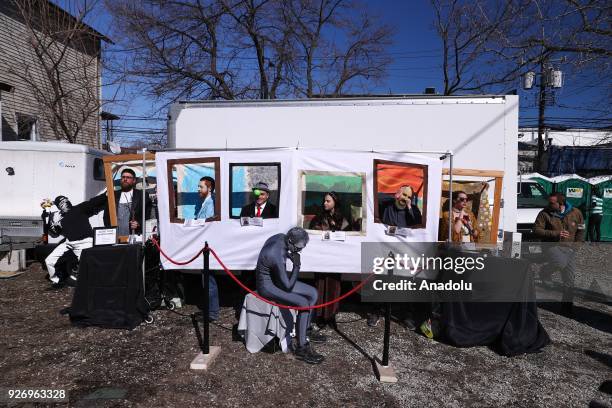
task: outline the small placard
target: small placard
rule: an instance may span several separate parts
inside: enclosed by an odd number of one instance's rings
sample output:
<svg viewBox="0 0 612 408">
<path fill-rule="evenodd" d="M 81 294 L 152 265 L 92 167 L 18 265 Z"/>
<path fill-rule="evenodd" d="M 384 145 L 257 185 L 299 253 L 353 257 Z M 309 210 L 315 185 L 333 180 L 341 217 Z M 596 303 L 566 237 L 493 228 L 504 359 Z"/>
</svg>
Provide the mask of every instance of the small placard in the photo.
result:
<svg viewBox="0 0 612 408">
<path fill-rule="evenodd" d="M 117 242 L 117 227 L 97 227 L 93 229 L 94 233 L 93 241 L 93 245 L 96 246 L 115 245 Z"/>
<path fill-rule="evenodd" d="M 322 240 L 325 241 L 345 241 L 346 239 L 346 233 L 343 231 L 324 231 L 322 235 Z"/>
<path fill-rule="evenodd" d="M 603 191 L 603 198 L 612 198 L 612 188 L 605 188 Z"/>
<path fill-rule="evenodd" d="M 261 217 L 242 217 L 241 216 L 240 221 L 241 226 L 254 226 L 263 227 L 263 218 Z"/>
<path fill-rule="evenodd" d="M 205 226 L 206 222 L 206 220 L 204 219 L 186 219 L 184 222 L 183 226 L 186 227 L 198 227 Z"/>
<path fill-rule="evenodd" d="M 386 231 L 387 235 L 395 236 L 408 237 L 410 233 L 410 229 L 406 228 L 402 228 L 395 226 L 387 226 L 387 230 Z"/>
<path fill-rule="evenodd" d="M 582 198 L 583 196 L 583 188 L 573 187 L 568 187 L 566 190 L 566 197 L 571 198 Z"/>
</svg>

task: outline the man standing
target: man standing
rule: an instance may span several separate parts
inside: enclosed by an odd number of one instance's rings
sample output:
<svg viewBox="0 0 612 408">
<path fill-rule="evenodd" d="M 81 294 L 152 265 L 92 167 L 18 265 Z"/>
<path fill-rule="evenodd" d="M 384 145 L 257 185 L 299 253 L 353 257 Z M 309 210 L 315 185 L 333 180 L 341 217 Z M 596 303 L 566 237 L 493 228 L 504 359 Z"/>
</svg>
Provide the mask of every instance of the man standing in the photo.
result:
<svg viewBox="0 0 612 408">
<path fill-rule="evenodd" d="M 50 234 L 53 236 L 63 235 L 66 239 L 58 245 L 47 257 L 45 261 L 49 276 L 54 288 L 58 288 L 62 286 L 55 270 L 55 266 L 60 257 L 68 251 L 72 251 L 79 260 L 83 250 L 93 246 L 93 230 L 89 222 L 89 218 L 101 210 L 92 205 L 91 201 L 84 202 L 74 207 L 66 196 L 57 196 L 54 201 L 55 206 L 59 209 L 59 214 L 54 214 L 55 216 L 49 229 Z M 78 277 L 71 273 L 69 280 L 69 284 L 74 285 Z"/>
<path fill-rule="evenodd" d="M 215 189 L 215 181 L 212 177 L 206 176 L 200 179 L 198 186 L 198 193 L 202 202 L 196 207 L 195 214 L 195 219 L 206 219 L 214 217 L 215 215 L 214 193 Z"/>
<path fill-rule="evenodd" d="M 256 198 L 256 200 L 242 207 L 240 217 L 250 217 L 273 218 L 278 218 L 278 211 L 275 205 L 268 201 L 270 194 L 270 190 L 267 183 L 262 182 L 258 182 L 252 189 L 253 194 Z"/>
<path fill-rule="evenodd" d="M 405 185 L 398 189 L 395 195 L 395 199 L 393 203 L 387 206 L 384 211 L 382 220 L 385 225 L 396 226 L 400 228 L 404 228 L 422 224 L 422 215 L 417 205 L 412 201 L 415 199 L 413 190 L 411 186 Z"/>
<path fill-rule="evenodd" d="M 570 243 L 577 242 L 584 242 L 585 229 L 583 216 L 581 212 L 570 204 L 562 193 L 552 193 L 548 199 L 548 206 L 539 213 L 534 224 L 534 233 L 544 242 L 559 242 L 559 245 L 554 245 L 546 251 L 546 256 L 554 268 L 560 269 L 563 283 L 562 313 L 569 317 L 573 314 L 573 305 L 575 269 L 574 251 Z"/>
<path fill-rule="evenodd" d="M 134 171 L 130 168 L 124 168 L 121 172 L 120 185 L 121 189 L 114 192 L 115 209 L 117 222 L 117 236 L 124 236 L 134 234 L 142 234 L 142 225 L 140 224 L 142 219 L 142 192 L 139 193 L 134 190 L 136 183 L 136 176 Z M 107 192 L 95 197 L 90 200 L 91 205 L 96 206 L 98 210 L 105 209 L 104 218 L 104 224 L 107 228 L 111 225 L 110 218 L 110 213 L 108 203 Z M 150 210 L 152 204 L 150 198 L 146 194 L 145 203 L 146 207 L 145 211 L 146 219 L 148 219 Z"/>
</svg>

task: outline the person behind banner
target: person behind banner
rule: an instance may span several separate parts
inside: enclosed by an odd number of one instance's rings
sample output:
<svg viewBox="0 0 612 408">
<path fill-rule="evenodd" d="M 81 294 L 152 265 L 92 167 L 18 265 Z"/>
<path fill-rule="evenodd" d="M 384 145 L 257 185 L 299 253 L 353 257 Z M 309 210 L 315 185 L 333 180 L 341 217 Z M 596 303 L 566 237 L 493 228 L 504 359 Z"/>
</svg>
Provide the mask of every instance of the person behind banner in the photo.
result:
<svg viewBox="0 0 612 408">
<path fill-rule="evenodd" d="M 330 191 L 325 194 L 320 213 L 313 218 L 309 225 L 309 229 L 326 231 L 327 235 L 331 231 L 346 230 L 350 229 L 349 223 L 345 218 L 340 211 L 341 203 L 338 195 L 335 191 Z M 318 297 L 324 303 L 336 298 L 340 295 L 341 289 L 341 278 L 340 274 L 325 273 L 315 273 L 315 283 L 318 293 Z M 335 316 L 339 309 L 339 304 L 335 303 L 324 308 L 318 309 L 314 313 L 320 326 L 328 325 L 335 326 Z"/>
<path fill-rule="evenodd" d="M 196 205 L 195 212 L 195 219 L 208 219 L 214 217 L 215 215 L 214 193 L 215 189 L 215 181 L 212 177 L 206 176 L 200 179 L 198 186 L 198 193 L 201 201 Z"/>
<path fill-rule="evenodd" d="M 393 202 L 386 206 L 383 214 L 382 221 L 385 225 L 394 226 L 401 228 L 405 228 L 418 225 L 422 225 L 422 216 L 421 212 L 416 204 L 416 196 L 412 187 L 408 185 L 404 185 L 399 188 L 396 193 Z"/>
<path fill-rule="evenodd" d="M 330 231 L 345 231 L 349 229 L 349 224 L 348 222 L 341 212 L 341 203 L 338 194 L 333 191 L 325 193 L 320 213 L 315 216 L 311 221 L 308 228 L 313 230 Z"/>
<path fill-rule="evenodd" d="M 253 194 L 256 198 L 254 201 L 246 205 L 241 208 L 240 217 L 260 217 L 265 219 L 268 218 L 278 218 L 278 210 L 276 206 L 269 201 L 270 191 L 268 184 L 263 182 L 258 182 L 252 189 Z"/>
<path fill-rule="evenodd" d="M 310 238 L 304 229 L 297 227 L 293 227 L 285 234 L 277 234 L 269 238 L 264 244 L 259 255 L 256 268 L 256 282 L 257 292 L 264 297 L 288 305 L 304 307 L 315 306 L 317 299 L 317 290 L 313 287 L 297 280 L 301 264 L 300 252 L 305 248 Z M 307 332 L 311 324 L 312 310 L 299 310 L 297 318 L 297 347 L 294 352 L 296 358 L 310 364 L 318 364 L 325 360 L 323 356 L 315 352 L 307 339 Z M 310 331 L 308 337 L 312 342 L 325 341 L 325 337 L 317 333 Z M 288 258 L 293 266 L 291 271 L 286 271 L 286 262 Z"/>
<path fill-rule="evenodd" d="M 117 225 L 117 235 L 124 236 L 133 234 L 142 235 L 142 191 L 138 192 L 134 188 L 136 184 L 136 175 L 134 170 L 130 168 L 125 168 L 121 171 L 120 186 L 120 190 L 114 192 L 114 196 Z M 105 209 L 103 220 L 105 227 L 111 227 L 110 216 L 110 212 L 108 202 L 108 191 L 89 200 L 90 205 L 99 210 Z M 152 205 L 149 195 L 145 193 L 145 219 L 149 219 Z"/>
<path fill-rule="evenodd" d="M 54 202 L 55 206 L 59 209 L 59 213 L 53 213 L 53 217 L 49 230 L 50 235 L 55 237 L 62 235 L 66 238 L 49 254 L 45 260 L 46 265 L 50 279 L 54 288 L 59 288 L 63 286 L 60 282 L 59 278 L 56 274 L 55 266 L 59 259 L 68 251 L 72 251 L 79 261 L 83 250 L 93 246 L 93 230 L 88 219 L 102 209 L 94 205 L 91 201 L 87 201 L 75 206 L 73 206 L 67 197 L 59 195 L 55 198 Z M 68 281 L 70 285 L 75 285 L 77 280 L 77 274 L 71 273 Z"/>
<path fill-rule="evenodd" d="M 459 243 L 464 243 L 477 242 L 480 235 L 477 225 L 477 220 L 473 213 L 467 208 L 468 196 L 463 190 L 453 191 L 452 198 L 452 218 L 453 222 L 451 234 L 452 242 Z M 439 241 L 445 241 L 448 239 L 449 224 L 450 221 L 449 210 L 443 211 L 439 226 Z"/>
</svg>

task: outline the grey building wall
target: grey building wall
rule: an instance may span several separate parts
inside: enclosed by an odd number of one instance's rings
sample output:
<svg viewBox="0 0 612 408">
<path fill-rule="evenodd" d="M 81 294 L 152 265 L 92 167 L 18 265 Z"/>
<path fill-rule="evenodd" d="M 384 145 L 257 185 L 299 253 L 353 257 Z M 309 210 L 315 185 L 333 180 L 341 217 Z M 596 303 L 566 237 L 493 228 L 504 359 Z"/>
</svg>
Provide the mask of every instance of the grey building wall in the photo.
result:
<svg viewBox="0 0 612 408">
<path fill-rule="evenodd" d="M 11 93 L 3 92 L 0 96 L 2 100 L 2 140 L 17 140 L 18 130 L 18 122 L 27 117 L 36 118 L 38 140 L 58 140 L 58 132 L 53 129 L 48 116 L 52 113 L 38 102 L 30 85 L 13 73 L 13 70 L 28 70 L 29 75 L 43 88 L 46 83 L 46 74 L 37 59 L 30 41 L 30 32 L 14 8 L 11 0 L 1 0 L 0 5 L 0 82 L 8 83 L 14 87 Z M 84 72 L 83 78 L 88 78 L 87 82 L 96 96 L 96 105 L 100 107 L 100 78 L 98 53 L 100 49 L 100 38 L 91 37 L 81 51 L 69 47 L 66 57 L 67 65 Z M 77 138 L 76 143 L 84 144 L 96 148 L 100 148 L 100 124 L 98 107 L 96 114 L 91 115 L 85 122 L 82 132 Z M 75 111 L 80 109 L 76 101 L 69 107 Z M 68 87 L 71 81 L 66 81 Z M 84 61 L 88 62 L 85 66 Z"/>
</svg>

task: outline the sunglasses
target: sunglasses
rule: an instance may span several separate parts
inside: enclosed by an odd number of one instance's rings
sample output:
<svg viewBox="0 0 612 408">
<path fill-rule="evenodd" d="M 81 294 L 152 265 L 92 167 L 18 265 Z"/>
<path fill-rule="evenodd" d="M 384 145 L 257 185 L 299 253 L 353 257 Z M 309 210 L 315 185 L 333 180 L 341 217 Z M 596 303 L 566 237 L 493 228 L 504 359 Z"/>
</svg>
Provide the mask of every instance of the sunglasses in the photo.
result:
<svg viewBox="0 0 612 408">
<path fill-rule="evenodd" d="M 460 197 L 459 196 L 458 201 L 463 202 L 467 202 L 468 200 L 468 198 L 466 197 Z"/>
</svg>

